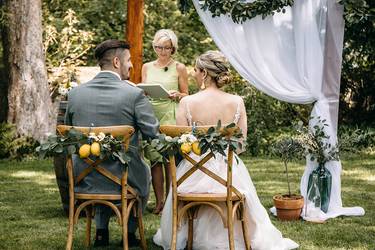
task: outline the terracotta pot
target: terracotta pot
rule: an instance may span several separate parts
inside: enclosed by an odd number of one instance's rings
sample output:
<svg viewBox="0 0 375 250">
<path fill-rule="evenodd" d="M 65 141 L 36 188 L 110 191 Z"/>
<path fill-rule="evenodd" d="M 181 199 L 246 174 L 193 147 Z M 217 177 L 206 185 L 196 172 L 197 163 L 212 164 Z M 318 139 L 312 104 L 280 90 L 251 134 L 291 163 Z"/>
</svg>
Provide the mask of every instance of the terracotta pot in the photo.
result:
<svg viewBox="0 0 375 250">
<path fill-rule="evenodd" d="M 298 220 L 300 217 L 304 203 L 304 199 L 303 196 L 299 195 L 292 194 L 291 196 L 287 195 L 275 195 L 273 198 L 274 204 L 276 208 L 277 212 L 277 216 L 280 220 L 289 221 L 294 220 Z"/>
</svg>

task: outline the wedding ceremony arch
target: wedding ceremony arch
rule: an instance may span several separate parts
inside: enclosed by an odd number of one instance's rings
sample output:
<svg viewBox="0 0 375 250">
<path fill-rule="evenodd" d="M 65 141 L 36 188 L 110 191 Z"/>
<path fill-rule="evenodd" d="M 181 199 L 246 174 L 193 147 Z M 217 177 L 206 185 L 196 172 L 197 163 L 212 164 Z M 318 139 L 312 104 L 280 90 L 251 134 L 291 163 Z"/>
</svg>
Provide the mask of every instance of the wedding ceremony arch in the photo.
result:
<svg viewBox="0 0 375 250">
<path fill-rule="evenodd" d="M 337 141 L 338 111 L 339 105 L 340 82 L 344 29 L 343 6 L 335 1 L 325 0 L 296 0 L 291 7 L 285 7 L 284 11 L 264 18 L 258 16 L 240 23 L 234 21 L 230 15 L 214 15 L 208 10 L 203 10 L 201 1 L 193 0 L 194 5 L 202 21 L 215 43 L 228 59 L 231 64 L 245 80 L 259 90 L 279 100 L 292 103 L 305 104 L 314 103 L 311 117 L 326 119 L 328 126 L 324 128 L 329 136 L 329 141 L 333 146 Z M 331 201 L 327 213 L 313 214 L 305 214 L 306 217 L 314 217 L 318 220 L 324 220 L 342 215 L 353 216 L 360 216 L 365 214 L 364 209 L 360 207 L 343 207 L 341 197 L 341 177 L 342 167 L 340 161 L 330 161 L 325 164 L 332 175 Z M 301 193 L 306 198 L 309 174 L 317 167 L 317 163 L 307 159 L 306 166 L 300 185 Z M 309 127 L 313 128 L 316 123 L 316 119 L 310 121 Z M 270 211 L 275 212 L 274 208 Z"/>
</svg>

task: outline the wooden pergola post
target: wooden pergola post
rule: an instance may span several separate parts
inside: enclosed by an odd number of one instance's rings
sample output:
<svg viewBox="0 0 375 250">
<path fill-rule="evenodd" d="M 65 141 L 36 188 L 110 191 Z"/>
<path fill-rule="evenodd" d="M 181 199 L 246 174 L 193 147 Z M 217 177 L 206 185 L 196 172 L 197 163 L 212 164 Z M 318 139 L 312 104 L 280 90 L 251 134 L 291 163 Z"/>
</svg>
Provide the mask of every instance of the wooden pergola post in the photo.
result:
<svg viewBox="0 0 375 250">
<path fill-rule="evenodd" d="M 131 58 L 133 65 L 133 69 L 130 76 L 130 80 L 135 83 L 141 83 L 141 71 L 143 60 L 142 62 L 143 52 L 143 46 L 144 20 L 144 16 L 143 12 L 144 8 L 144 0 L 127 0 L 127 18 L 126 37 L 131 46 L 130 52 L 131 54 Z"/>
</svg>

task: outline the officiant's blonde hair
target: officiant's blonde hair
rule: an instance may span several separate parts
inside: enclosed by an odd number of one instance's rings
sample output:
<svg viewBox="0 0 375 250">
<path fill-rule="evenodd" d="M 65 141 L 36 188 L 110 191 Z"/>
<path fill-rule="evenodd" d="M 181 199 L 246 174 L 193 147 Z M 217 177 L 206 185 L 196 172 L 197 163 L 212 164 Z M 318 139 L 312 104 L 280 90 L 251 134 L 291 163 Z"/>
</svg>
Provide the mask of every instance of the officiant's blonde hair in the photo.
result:
<svg viewBox="0 0 375 250">
<path fill-rule="evenodd" d="M 199 56 L 196 60 L 196 66 L 199 70 L 204 71 L 204 69 L 207 73 L 207 75 L 211 77 L 219 88 L 220 88 L 227 84 L 231 82 L 231 76 L 228 62 L 224 55 L 219 51 L 216 51 L 210 50 Z"/>
<path fill-rule="evenodd" d="M 154 46 L 160 43 L 162 43 L 166 41 L 171 41 L 173 49 L 172 52 L 173 55 L 177 50 L 178 46 L 178 39 L 176 35 L 172 30 L 168 29 L 161 29 L 157 31 L 155 35 L 152 43 L 153 45 Z"/>
</svg>

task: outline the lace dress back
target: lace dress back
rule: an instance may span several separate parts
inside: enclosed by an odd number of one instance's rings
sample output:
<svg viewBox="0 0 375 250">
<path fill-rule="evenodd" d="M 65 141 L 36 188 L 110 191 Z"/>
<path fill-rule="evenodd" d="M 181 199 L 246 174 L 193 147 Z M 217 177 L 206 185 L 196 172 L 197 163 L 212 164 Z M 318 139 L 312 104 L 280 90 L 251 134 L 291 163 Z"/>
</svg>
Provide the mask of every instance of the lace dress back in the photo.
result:
<svg viewBox="0 0 375 250">
<path fill-rule="evenodd" d="M 186 118 L 188 122 L 188 125 L 191 126 L 195 123 L 199 126 L 198 122 L 194 122 L 191 113 L 190 109 L 188 104 L 186 104 Z M 237 105 L 236 112 L 233 117 L 233 123 L 238 124 L 239 120 L 241 116 L 240 111 L 240 102 L 238 102 Z M 213 125 L 215 124 L 210 124 Z"/>
</svg>

